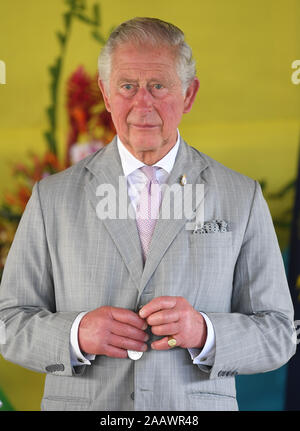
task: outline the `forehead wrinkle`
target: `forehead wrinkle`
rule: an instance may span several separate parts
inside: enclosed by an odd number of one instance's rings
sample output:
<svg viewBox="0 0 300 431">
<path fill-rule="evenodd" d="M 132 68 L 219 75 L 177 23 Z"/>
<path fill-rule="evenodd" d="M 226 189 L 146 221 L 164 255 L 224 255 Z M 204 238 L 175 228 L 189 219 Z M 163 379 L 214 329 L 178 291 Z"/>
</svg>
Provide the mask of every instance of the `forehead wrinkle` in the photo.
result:
<svg viewBox="0 0 300 431">
<path fill-rule="evenodd" d="M 145 81 L 149 82 L 164 81 L 169 81 L 172 75 L 168 69 L 158 69 L 156 70 L 152 68 L 151 70 L 147 69 L 148 70 L 141 70 L 140 68 L 136 69 L 131 67 L 122 68 L 117 69 L 113 74 L 115 77 L 118 84 L 125 81 L 128 82 L 134 82 Z"/>
<path fill-rule="evenodd" d="M 121 84 L 122 83 L 132 83 L 137 84 L 140 82 L 144 82 L 144 81 L 148 83 L 157 82 L 165 82 L 170 80 L 165 77 L 154 76 L 147 78 L 134 78 L 124 75 L 117 80 L 117 85 Z"/>
<path fill-rule="evenodd" d="M 117 65 L 115 69 L 115 73 L 121 73 L 125 72 L 131 74 L 136 73 L 141 74 L 141 73 L 145 74 L 152 73 L 168 74 L 169 76 L 169 71 L 170 67 L 167 65 L 155 65 L 155 67 L 152 63 L 149 68 L 146 64 L 143 68 L 141 65 L 137 65 L 127 64 L 125 65 Z"/>
</svg>

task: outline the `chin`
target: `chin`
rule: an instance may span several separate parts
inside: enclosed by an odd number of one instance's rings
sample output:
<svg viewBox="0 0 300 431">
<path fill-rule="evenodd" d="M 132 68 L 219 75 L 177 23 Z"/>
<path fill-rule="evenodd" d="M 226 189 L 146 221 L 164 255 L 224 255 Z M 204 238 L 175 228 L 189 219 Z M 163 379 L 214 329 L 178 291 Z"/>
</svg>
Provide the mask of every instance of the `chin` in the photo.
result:
<svg viewBox="0 0 300 431">
<path fill-rule="evenodd" d="M 157 150 L 161 147 L 163 143 L 163 139 L 159 136 L 155 136 L 151 137 L 147 136 L 142 136 L 144 137 L 131 137 L 129 141 L 131 147 L 136 151 L 150 151 Z"/>
</svg>

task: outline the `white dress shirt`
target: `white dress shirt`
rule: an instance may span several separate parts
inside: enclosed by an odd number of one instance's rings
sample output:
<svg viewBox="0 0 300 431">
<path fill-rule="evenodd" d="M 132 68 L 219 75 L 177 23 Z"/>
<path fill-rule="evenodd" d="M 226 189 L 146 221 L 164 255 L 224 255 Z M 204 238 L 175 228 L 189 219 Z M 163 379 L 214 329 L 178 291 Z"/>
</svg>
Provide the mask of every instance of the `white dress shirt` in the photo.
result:
<svg viewBox="0 0 300 431">
<path fill-rule="evenodd" d="M 124 175 L 127 179 L 128 190 L 128 194 L 135 211 L 139 200 L 141 191 L 146 184 L 147 178 L 139 168 L 143 167 L 145 164 L 133 156 L 122 143 L 118 136 L 117 143 Z M 205 320 L 207 328 L 207 338 L 205 344 L 202 349 L 194 348 L 188 349 L 194 364 L 207 366 L 211 366 L 214 362 L 215 350 L 215 336 L 212 324 L 207 316 L 201 312 L 202 315 Z M 85 365 L 91 365 L 91 360 L 95 359 L 95 355 L 83 354 L 80 349 L 78 343 L 78 330 L 81 319 L 88 312 L 83 312 L 78 315 L 73 323 L 71 330 L 70 340 L 71 362 L 73 366 Z M 156 177 L 160 184 L 165 184 L 173 167 L 180 143 L 180 135 L 178 130 L 178 137 L 175 146 L 160 160 L 153 165 L 159 167 L 156 171 Z"/>
</svg>

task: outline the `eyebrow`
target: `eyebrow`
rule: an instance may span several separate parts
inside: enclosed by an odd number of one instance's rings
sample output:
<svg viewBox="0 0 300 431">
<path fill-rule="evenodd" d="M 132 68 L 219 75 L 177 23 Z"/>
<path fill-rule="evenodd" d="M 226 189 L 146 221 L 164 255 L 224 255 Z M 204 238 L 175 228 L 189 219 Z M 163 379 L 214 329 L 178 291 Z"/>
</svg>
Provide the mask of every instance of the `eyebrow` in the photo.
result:
<svg viewBox="0 0 300 431">
<path fill-rule="evenodd" d="M 130 78 L 122 77 L 119 79 L 118 78 L 117 84 L 120 84 L 125 82 L 128 83 L 137 83 L 138 81 L 134 79 Z"/>
<path fill-rule="evenodd" d="M 137 84 L 138 82 L 138 80 L 132 78 L 128 78 L 124 76 L 119 79 L 118 79 L 117 83 L 118 85 L 125 82 L 128 83 L 132 83 Z M 149 83 L 154 82 L 165 82 L 166 80 L 167 79 L 157 77 L 153 77 L 146 81 Z"/>
</svg>

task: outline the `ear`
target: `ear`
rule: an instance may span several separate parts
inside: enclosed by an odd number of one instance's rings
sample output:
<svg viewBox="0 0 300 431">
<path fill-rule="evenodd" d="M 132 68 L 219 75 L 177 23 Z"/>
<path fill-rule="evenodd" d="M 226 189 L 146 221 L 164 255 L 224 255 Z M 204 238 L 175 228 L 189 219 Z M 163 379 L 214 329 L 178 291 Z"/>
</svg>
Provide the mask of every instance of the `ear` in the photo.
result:
<svg viewBox="0 0 300 431">
<path fill-rule="evenodd" d="M 106 91 L 105 85 L 103 81 L 99 78 L 98 81 L 98 85 L 101 91 L 104 101 L 106 108 L 108 112 L 111 112 L 109 100 L 109 97 Z"/>
<path fill-rule="evenodd" d="M 193 105 L 195 98 L 200 86 L 200 82 L 198 78 L 196 76 L 194 79 L 187 89 L 184 101 L 184 108 L 183 113 L 188 113 L 191 109 Z"/>
</svg>

